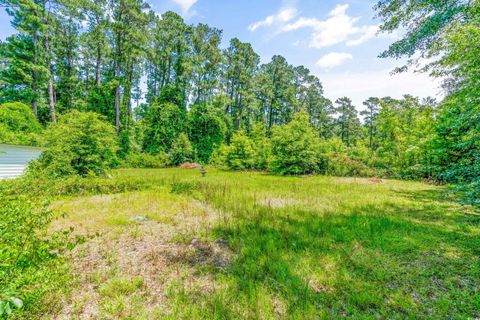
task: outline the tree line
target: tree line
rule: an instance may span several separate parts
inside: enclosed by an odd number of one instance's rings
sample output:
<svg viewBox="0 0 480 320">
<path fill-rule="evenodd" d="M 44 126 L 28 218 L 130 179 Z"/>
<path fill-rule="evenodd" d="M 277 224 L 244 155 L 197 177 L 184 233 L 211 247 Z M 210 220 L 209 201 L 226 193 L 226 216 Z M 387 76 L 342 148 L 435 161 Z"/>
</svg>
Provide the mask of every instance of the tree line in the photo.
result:
<svg viewBox="0 0 480 320">
<path fill-rule="evenodd" d="M 263 65 L 250 44 L 233 38 L 227 48 L 221 48 L 222 31 L 204 24 L 188 25 L 177 13 L 167 12 L 159 16 L 142 0 L 107 0 L 73 2 L 62 0 L 0 0 L 10 15 L 16 32 L 0 44 L 0 102 L 22 102 L 28 105 L 41 124 L 55 123 L 58 117 L 73 110 L 96 112 L 114 126 L 120 143 L 119 156 L 124 159 L 134 154 L 176 154 L 176 162 L 187 159 L 205 162 L 220 162 L 230 168 L 265 169 L 287 173 L 291 171 L 278 167 L 278 149 L 286 156 L 291 148 L 275 149 L 281 144 L 279 126 L 292 135 L 282 137 L 283 141 L 296 136 L 291 142 L 304 141 L 292 119 L 314 130 L 303 133 L 316 143 L 305 143 L 302 148 L 322 149 L 313 166 L 292 163 L 293 173 L 328 172 L 335 174 L 367 174 L 401 178 L 428 179 L 460 183 L 476 196 L 479 183 L 479 140 L 478 77 L 479 1 L 407 1 L 381 0 L 374 6 L 382 23 L 381 32 L 390 32 L 402 28 L 406 35 L 382 53 L 382 57 L 409 57 L 409 62 L 395 71 L 401 72 L 415 65 L 417 56 L 435 61 L 422 68 L 434 76 L 446 77 L 447 98 L 439 103 L 429 98 L 423 100 L 407 95 L 400 99 L 373 97 L 364 102 L 361 122 L 357 109 L 347 96 L 333 102 L 325 97 L 320 79 L 303 66 L 292 66 L 284 57 L 277 55 Z M 292 155 L 290 162 L 302 160 Z M 189 156 L 181 156 L 184 148 Z"/>
</svg>

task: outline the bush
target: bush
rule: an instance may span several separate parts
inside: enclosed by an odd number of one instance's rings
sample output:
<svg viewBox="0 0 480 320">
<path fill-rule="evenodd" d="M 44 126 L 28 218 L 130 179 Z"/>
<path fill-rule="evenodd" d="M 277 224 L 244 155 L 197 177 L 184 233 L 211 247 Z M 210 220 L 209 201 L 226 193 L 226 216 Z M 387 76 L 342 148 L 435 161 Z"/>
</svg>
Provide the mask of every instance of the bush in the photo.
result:
<svg viewBox="0 0 480 320">
<path fill-rule="evenodd" d="M 165 168 L 171 164 L 170 159 L 164 153 L 160 152 L 160 153 L 156 155 L 144 154 L 143 153 L 139 154 L 134 153 L 127 155 L 127 156 L 122 163 L 121 166 L 125 168 Z"/>
<path fill-rule="evenodd" d="M 41 144 L 40 135 L 43 129 L 39 122 L 37 120 L 29 107 L 22 103 L 6 103 L 1 105 L 0 106 L 0 143 L 4 143 L 28 145 L 37 145 Z"/>
<path fill-rule="evenodd" d="M 254 154 L 255 152 L 254 159 L 254 168 L 258 170 L 267 170 L 271 161 L 272 153 L 271 155 L 272 149 L 271 142 L 269 138 L 267 137 L 267 133 L 263 123 L 259 123 L 254 125 L 252 129 L 251 136 L 253 142 Z"/>
<path fill-rule="evenodd" d="M 113 126 L 103 121 L 101 117 L 97 114 L 92 112 L 84 112 L 72 111 L 61 116 L 57 124 L 51 124 L 45 133 L 46 145 L 48 149 L 42 153 L 41 157 L 30 165 L 29 172 L 35 174 L 41 173 L 51 177 L 61 177 L 77 174 L 81 176 L 105 174 L 111 167 L 117 164 L 117 159 L 116 154 L 118 147 L 115 131 Z"/>
<path fill-rule="evenodd" d="M 313 127 L 311 126 L 307 112 L 300 112 L 295 114 L 291 122 L 281 127 L 274 127 L 272 134 L 272 162 L 269 168 L 274 172 L 280 174 L 305 174 L 317 172 L 319 169 L 319 155 L 318 148 L 320 141 Z"/>
<path fill-rule="evenodd" d="M 480 178 L 474 180 L 469 183 L 465 183 L 457 185 L 454 189 L 455 191 L 459 191 L 462 198 L 462 202 L 476 207 L 480 207 Z"/>
<path fill-rule="evenodd" d="M 186 162 L 192 162 L 194 159 L 194 150 L 191 143 L 188 138 L 188 137 L 185 133 L 181 133 L 177 139 L 173 142 L 172 148 L 170 152 L 170 159 L 174 165 L 179 165 Z"/>
<path fill-rule="evenodd" d="M 376 171 L 372 169 L 366 164 L 363 162 L 372 157 L 369 150 L 365 147 L 361 146 L 352 147 L 348 148 L 337 136 L 330 139 L 322 141 L 320 145 L 321 172 L 327 175 L 336 176 L 377 176 Z"/>
<path fill-rule="evenodd" d="M 221 145 L 221 146 L 214 150 L 211 156 L 210 155 L 209 165 L 213 166 L 217 168 L 227 170 L 229 169 L 226 164 L 226 157 L 228 150 L 229 146 L 224 144 Z"/>
<path fill-rule="evenodd" d="M 231 143 L 226 149 L 225 162 L 228 168 L 232 170 L 245 170 L 252 169 L 254 166 L 255 149 L 254 151 L 253 143 L 249 137 L 245 135 L 244 131 L 239 131 L 233 135 Z"/>
</svg>

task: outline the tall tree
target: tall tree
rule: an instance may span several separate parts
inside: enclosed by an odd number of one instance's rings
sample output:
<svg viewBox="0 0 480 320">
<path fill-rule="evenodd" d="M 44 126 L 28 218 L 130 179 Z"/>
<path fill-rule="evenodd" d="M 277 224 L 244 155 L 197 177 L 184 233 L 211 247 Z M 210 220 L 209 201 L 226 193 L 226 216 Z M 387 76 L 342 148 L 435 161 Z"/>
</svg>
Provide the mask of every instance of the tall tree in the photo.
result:
<svg viewBox="0 0 480 320">
<path fill-rule="evenodd" d="M 275 125 L 280 125 L 289 122 L 294 112 L 296 103 L 295 99 L 296 89 L 294 83 L 294 71 L 292 66 L 288 64 L 287 60 L 281 56 L 277 55 L 272 58 L 270 63 L 262 65 L 260 74 L 258 78 L 258 97 L 261 103 L 261 110 L 266 122 L 268 132 Z"/>
<path fill-rule="evenodd" d="M 121 128 L 122 98 L 122 92 L 125 97 L 123 101 L 126 107 L 127 121 L 129 120 L 128 116 L 132 114 L 130 102 L 132 85 L 134 81 L 134 72 L 135 68 L 140 62 L 141 54 L 144 49 L 146 40 L 145 33 L 148 22 L 148 16 L 144 11 L 150 7 L 142 0 L 111 0 L 109 9 L 111 12 L 111 22 L 113 54 L 114 75 L 117 82 L 115 90 L 115 99 L 114 103 L 116 132 L 120 132 Z"/>
<path fill-rule="evenodd" d="M 349 146 L 355 142 L 359 134 L 360 122 L 357 115 L 357 112 L 350 99 L 346 97 L 343 97 L 336 100 L 337 107 L 335 109 L 338 115 L 337 124 L 342 141 L 348 146 Z"/>
<path fill-rule="evenodd" d="M 191 55 L 192 77 L 192 99 L 193 103 L 211 103 L 215 90 L 219 80 L 220 70 L 223 57 L 219 48 L 222 38 L 222 31 L 218 29 L 210 27 L 205 24 L 199 24 L 193 28 L 191 39 Z"/>
<path fill-rule="evenodd" d="M 243 128 L 248 130 L 251 126 L 257 102 L 255 94 L 255 84 L 254 80 L 258 71 L 258 66 L 260 61 L 260 57 L 254 51 L 251 45 L 247 43 L 243 43 L 235 38 L 231 40 L 230 45 L 224 52 L 225 59 L 224 70 L 224 84 L 226 93 L 230 101 L 225 111 L 232 117 L 235 129 Z"/>
<path fill-rule="evenodd" d="M 363 116 L 364 116 L 364 120 L 368 128 L 369 132 L 369 145 L 370 149 L 374 149 L 374 144 L 373 139 L 375 130 L 375 126 L 376 118 L 378 114 L 380 102 L 380 99 L 375 97 L 371 97 L 362 103 L 367 107 L 367 109 L 359 113 Z"/>
<path fill-rule="evenodd" d="M 407 64 L 396 71 L 404 71 L 418 59 L 411 59 L 418 52 L 420 57 L 425 57 L 432 46 L 438 41 L 445 29 L 454 21 L 465 21 L 468 16 L 466 13 L 468 8 L 476 0 L 404 0 L 400 1 L 396 0 L 382 0 L 377 2 L 375 8 L 383 23 L 380 27 L 380 32 L 392 32 L 398 29 L 402 29 L 405 33 L 401 39 L 391 44 L 389 48 L 380 55 L 382 57 L 390 57 L 397 58 L 406 57 L 410 58 Z"/>
<path fill-rule="evenodd" d="M 188 60 L 190 53 L 189 41 L 191 32 L 191 27 L 186 25 L 182 17 L 173 12 L 167 12 L 162 15 L 161 19 L 153 15 L 150 29 L 151 37 L 147 52 L 146 66 L 147 78 L 147 101 L 151 102 L 158 98 L 162 95 L 164 102 L 174 103 L 186 109 L 188 97 L 189 75 L 188 73 L 190 69 Z"/>
</svg>

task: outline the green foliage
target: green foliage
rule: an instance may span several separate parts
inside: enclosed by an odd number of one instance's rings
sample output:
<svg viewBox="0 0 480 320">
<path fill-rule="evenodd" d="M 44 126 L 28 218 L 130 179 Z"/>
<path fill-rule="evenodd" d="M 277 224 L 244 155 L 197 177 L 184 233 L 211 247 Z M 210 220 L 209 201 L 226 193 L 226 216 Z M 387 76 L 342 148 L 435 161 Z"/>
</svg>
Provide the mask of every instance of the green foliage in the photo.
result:
<svg viewBox="0 0 480 320">
<path fill-rule="evenodd" d="M 170 151 L 169 156 L 171 160 L 174 165 L 179 165 L 186 162 L 193 162 L 194 158 L 195 158 L 193 146 L 185 133 L 181 133 L 178 137 L 174 142 Z"/>
<path fill-rule="evenodd" d="M 91 112 L 84 112 L 72 111 L 60 117 L 58 124 L 51 124 L 45 133 L 47 150 L 43 152 L 40 158 L 32 163 L 29 170 L 32 174 L 37 174 L 46 175 L 52 177 L 60 177 L 77 174 L 81 176 L 94 175 L 100 175 L 104 174 L 117 163 L 116 153 L 118 149 L 118 143 L 115 134 L 114 128 L 109 124 L 103 121 L 99 115 Z"/>
<path fill-rule="evenodd" d="M 253 142 L 243 131 L 239 131 L 233 135 L 230 145 L 222 147 L 216 154 L 214 162 L 219 163 L 223 163 L 228 169 L 233 170 L 248 170 L 254 168 L 255 160 L 255 151 Z"/>
<path fill-rule="evenodd" d="M 208 162 L 209 159 L 214 150 L 220 146 L 224 141 L 227 128 L 225 123 L 223 120 L 211 106 L 202 103 L 194 105 L 188 115 L 189 133 L 190 140 L 195 149 L 196 154 L 199 160 L 203 162 Z"/>
<path fill-rule="evenodd" d="M 460 184 L 460 189 L 465 189 L 466 201 L 478 204 L 479 200 L 480 160 L 480 104 L 478 100 L 472 99 L 472 95 L 478 95 L 473 91 L 461 91 L 456 94 L 448 97 L 442 105 L 440 114 L 438 118 L 438 123 L 435 128 L 437 134 L 433 142 L 435 147 L 434 151 L 435 175 L 440 179 L 444 181 L 449 181 Z"/>
<path fill-rule="evenodd" d="M 4 143 L 28 145 L 39 145 L 41 140 L 40 135 L 42 132 L 43 128 L 35 118 L 30 108 L 24 104 L 20 103 L 6 103 L 0 105 L 0 143 Z"/>
<path fill-rule="evenodd" d="M 177 138 L 185 129 L 186 117 L 185 113 L 176 105 L 169 103 L 163 103 L 165 104 L 151 106 L 147 112 L 144 119 L 145 128 L 144 135 L 144 150 L 152 154 L 158 153 L 159 151 L 168 152 Z"/>
<path fill-rule="evenodd" d="M 448 95 L 441 105 L 438 120 L 430 116 L 429 123 L 435 122 L 433 134 L 427 121 L 424 122 L 431 131 L 427 133 L 428 139 L 413 135 L 420 143 L 408 149 L 407 156 L 402 156 L 402 162 L 414 162 L 418 164 L 407 167 L 400 166 L 401 174 L 407 178 L 420 175 L 434 176 L 439 179 L 460 184 L 460 189 L 468 189 L 469 202 L 477 202 L 475 188 L 479 176 L 478 151 L 479 96 L 478 91 L 479 71 L 479 50 L 478 43 L 480 39 L 480 1 L 447 0 L 443 1 L 428 0 L 424 1 L 411 0 L 401 2 L 392 0 L 378 1 L 376 8 L 383 23 L 381 30 L 389 32 L 399 29 L 406 30 L 405 36 L 393 44 L 381 56 L 392 57 L 412 56 L 418 52 L 434 61 L 422 70 L 431 72 L 431 76 L 450 77 L 445 83 Z M 416 59 L 411 59 L 408 64 L 413 64 Z M 404 71 L 406 66 L 397 70 Z"/>
<path fill-rule="evenodd" d="M 258 170 L 267 170 L 271 161 L 272 148 L 270 139 L 267 137 L 267 133 L 265 127 L 263 123 L 254 124 L 250 134 L 253 144 L 254 154 L 254 168 Z"/>
<path fill-rule="evenodd" d="M 159 154 L 155 155 L 140 153 L 141 154 L 134 153 L 128 154 L 122 162 L 120 166 L 126 168 L 164 168 L 172 164 L 169 158 L 165 153 L 160 152 Z"/>
<path fill-rule="evenodd" d="M 336 122 L 336 129 L 343 142 L 348 146 L 355 144 L 359 137 L 361 132 L 360 129 L 360 120 L 358 119 L 357 112 L 350 99 L 346 97 L 343 97 L 336 100 L 335 102 L 338 106 L 334 110 L 339 114 L 338 118 Z"/>
<path fill-rule="evenodd" d="M 382 0 L 377 2 L 375 7 L 379 16 L 383 21 L 380 30 L 384 32 L 392 32 L 397 29 L 401 28 L 407 31 L 405 36 L 391 45 L 381 56 L 399 58 L 404 56 L 411 57 L 418 51 L 424 52 L 429 50 L 441 36 L 443 29 L 456 20 L 461 20 L 465 17 L 465 13 L 467 6 L 475 1 L 457 0 L 411 0 L 407 1 L 387 0 Z"/>
<path fill-rule="evenodd" d="M 308 114 L 305 112 L 301 112 L 294 115 L 293 120 L 289 123 L 283 126 L 275 127 L 272 132 L 272 162 L 269 168 L 274 172 L 280 174 L 305 174 L 317 172 L 319 168 L 319 155 L 318 151 L 319 139 L 316 133 L 309 122 Z"/>
<path fill-rule="evenodd" d="M 377 170 L 373 169 L 366 164 L 367 159 L 371 158 L 371 152 L 363 146 L 349 147 L 346 146 L 339 137 L 334 137 L 327 140 L 321 140 L 318 145 L 319 154 L 319 162 L 320 172 L 326 175 L 335 176 L 365 176 L 365 177 L 378 175 Z"/>
<path fill-rule="evenodd" d="M 42 300 L 45 294 L 54 290 L 62 290 L 62 286 L 67 278 L 62 269 L 62 260 L 59 256 L 65 249 L 70 248 L 73 243 L 67 241 L 68 232 L 57 234 L 47 233 L 47 228 L 53 216 L 51 211 L 47 210 L 45 204 L 31 201 L 30 196 L 20 196 L 10 197 L 0 192 L 0 239 L 0 318 L 2 319 L 23 308 L 31 312 L 44 312 L 48 306 L 42 306 Z"/>
</svg>

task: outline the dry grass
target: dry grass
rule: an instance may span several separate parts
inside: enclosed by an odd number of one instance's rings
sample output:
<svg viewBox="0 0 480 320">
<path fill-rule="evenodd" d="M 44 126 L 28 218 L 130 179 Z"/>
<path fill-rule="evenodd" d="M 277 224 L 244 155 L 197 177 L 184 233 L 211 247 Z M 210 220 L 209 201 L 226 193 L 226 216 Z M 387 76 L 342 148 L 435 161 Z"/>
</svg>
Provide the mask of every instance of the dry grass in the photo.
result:
<svg viewBox="0 0 480 320">
<path fill-rule="evenodd" d="M 200 274 L 197 269 L 203 266 L 221 267 L 228 262 L 229 252 L 225 246 L 203 240 L 208 234 L 211 227 L 220 216 L 215 210 L 203 203 L 165 192 L 151 191 L 104 196 L 96 196 L 65 200 L 56 203 L 51 207 L 62 215 L 51 228 L 56 229 L 63 229 L 73 226 L 76 234 L 91 237 L 85 244 L 78 246 L 71 254 L 71 264 L 78 283 L 70 297 L 65 303 L 65 308 L 54 318 L 58 319 L 141 318 L 149 319 L 168 313 L 168 304 L 165 296 L 171 284 L 180 281 L 185 284 L 187 290 L 194 288 L 204 293 L 211 291 L 214 285 L 211 276 L 207 274 Z M 141 278 L 141 285 L 123 293 L 106 294 L 106 289 L 113 281 L 125 284 L 133 283 Z"/>
</svg>

